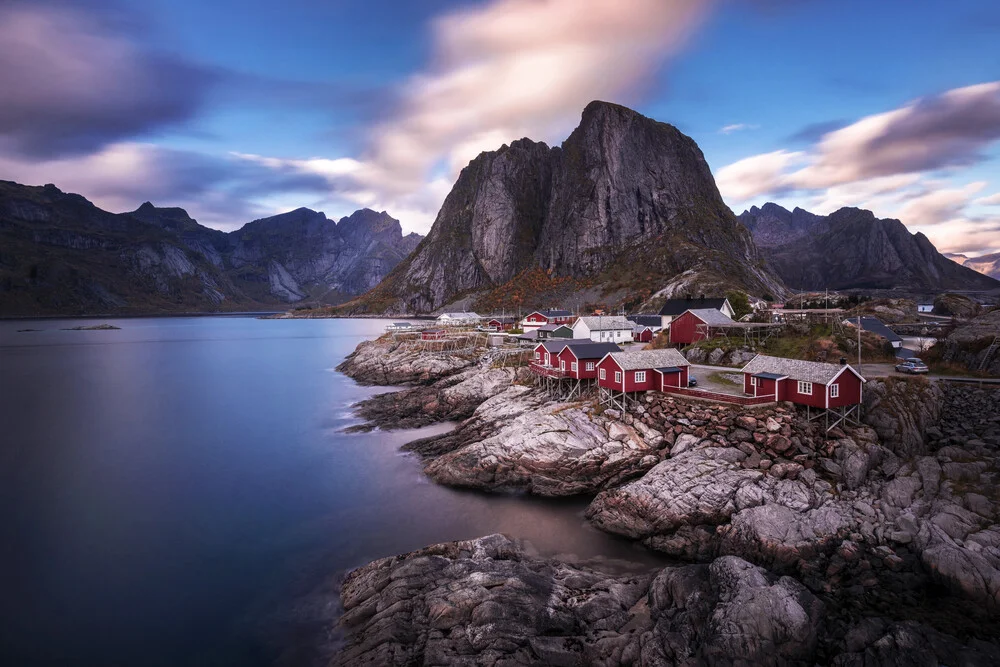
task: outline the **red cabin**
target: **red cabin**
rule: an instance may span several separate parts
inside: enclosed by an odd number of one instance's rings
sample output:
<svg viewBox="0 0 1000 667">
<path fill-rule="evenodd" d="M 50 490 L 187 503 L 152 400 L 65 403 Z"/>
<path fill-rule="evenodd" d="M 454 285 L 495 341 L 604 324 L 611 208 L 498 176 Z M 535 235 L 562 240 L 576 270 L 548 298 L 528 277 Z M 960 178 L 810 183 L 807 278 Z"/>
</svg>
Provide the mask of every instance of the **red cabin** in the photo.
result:
<svg viewBox="0 0 1000 667">
<path fill-rule="evenodd" d="M 443 329 L 431 329 L 429 330 L 425 330 L 421 332 L 421 339 L 426 341 L 427 340 L 440 340 L 446 338 L 447 334 L 447 331 Z"/>
<path fill-rule="evenodd" d="M 535 311 L 525 317 L 522 323 L 525 329 L 537 328 L 547 324 L 571 324 L 576 319 L 570 311 L 555 309 L 545 310 Z"/>
<path fill-rule="evenodd" d="M 744 375 L 744 393 L 754 396 L 772 396 L 779 401 L 790 401 L 796 404 L 825 409 L 846 407 L 861 404 L 863 385 L 866 381 L 852 366 L 788 359 L 758 355 L 742 371 Z"/>
<path fill-rule="evenodd" d="M 731 326 L 735 324 L 733 320 L 718 310 L 712 309 L 693 309 L 686 311 L 671 321 L 669 329 L 669 339 L 672 344 L 686 345 L 714 337 L 719 327 Z"/>
<path fill-rule="evenodd" d="M 608 353 L 598 364 L 598 385 L 610 391 L 628 393 L 653 390 L 662 390 L 663 387 L 672 386 L 687 387 L 689 362 L 674 348 L 667 349 Z"/>
<path fill-rule="evenodd" d="M 641 327 L 633 330 L 633 341 L 635 342 L 648 343 L 652 341 L 653 337 L 653 330 L 649 327 Z"/>
<path fill-rule="evenodd" d="M 499 332 L 502 331 L 508 331 L 514 328 L 517 320 L 513 317 L 495 317 L 487 320 L 484 325 L 487 330 Z"/>
<path fill-rule="evenodd" d="M 568 377 L 579 379 L 597 379 L 597 365 L 605 355 L 614 352 L 620 352 L 621 348 L 613 343 L 596 343 L 588 339 L 574 342 L 569 340 L 558 355 L 558 364 L 561 370 L 565 371 Z"/>
</svg>

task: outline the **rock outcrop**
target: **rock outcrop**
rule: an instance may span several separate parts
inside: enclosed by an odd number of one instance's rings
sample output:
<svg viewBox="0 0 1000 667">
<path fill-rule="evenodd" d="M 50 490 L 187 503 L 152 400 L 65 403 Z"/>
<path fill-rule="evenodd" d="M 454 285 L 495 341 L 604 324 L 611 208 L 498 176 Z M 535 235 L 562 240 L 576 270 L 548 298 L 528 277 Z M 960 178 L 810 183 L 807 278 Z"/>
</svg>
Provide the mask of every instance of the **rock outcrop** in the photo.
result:
<svg viewBox="0 0 1000 667">
<path fill-rule="evenodd" d="M 760 208 L 753 207 L 738 217 L 753 233 L 755 240 L 779 276 L 789 287 L 806 290 L 841 289 L 885 289 L 900 288 L 933 292 L 951 289 L 988 290 L 1000 288 L 1000 282 L 956 263 L 940 253 L 922 233 L 911 234 L 902 222 L 892 219 L 877 219 L 870 211 L 854 208 L 843 208 L 827 216 L 818 216 L 799 209 L 791 212 L 771 202 Z"/>
<path fill-rule="evenodd" d="M 344 307 L 343 312 L 429 312 L 509 283 L 523 271 L 535 268 L 551 276 L 585 279 L 595 287 L 631 292 L 639 290 L 681 289 L 724 293 L 728 285 L 756 294 L 784 292 L 778 280 L 760 260 L 750 236 L 721 199 L 708 166 L 694 141 L 674 128 L 612 103 L 592 102 L 583 112 L 581 123 L 558 149 L 525 138 L 478 156 L 462 172 L 445 201 L 426 240 L 372 292 Z"/>
<path fill-rule="evenodd" d="M 993 376 L 1000 376 L 1000 346 L 993 347 L 993 341 L 1000 336 L 1000 308 L 965 322 L 936 344 L 931 353 L 939 355 L 942 361 L 961 365 L 970 370 L 983 372 Z"/>
<path fill-rule="evenodd" d="M 372 287 L 415 248 L 421 237 L 413 234 L 403 237 L 399 223 L 386 214 L 363 209 L 336 223 L 307 208 L 253 222 L 229 234 L 202 226 L 180 208 L 158 208 L 147 202 L 131 213 L 115 214 L 103 211 L 79 195 L 64 193 L 54 186 L 32 187 L 0 180 L 0 315 L 172 312 L 261 309 L 308 299 L 312 303 L 337 304 Z"/>
<path fill-rule="evenodd" d="M 668 567 L 653 573 L 615 573 L 583 564 L 572 564 L 529 556 L 522 546 L 499 534 L 473 540 L 435 545 L 412 553 L 378 560 L 348 574 L 341 588 L 347 644 L 333 661 L 333 665 L 407 665 L 418 664 L 612 666 L 727 665 L 869 665 L 939 664 L 958 660 L 965 665 L 990 665 L 1000 657 L 996 644 L 962 641 L 912 622 L 898 623 L 879 618 L 861 618 L 841 630 L 828 622 L 824 602 L 791 577 L 778 577 L 738 557 L 720 557 L 709 564 Z"/>
</svg>

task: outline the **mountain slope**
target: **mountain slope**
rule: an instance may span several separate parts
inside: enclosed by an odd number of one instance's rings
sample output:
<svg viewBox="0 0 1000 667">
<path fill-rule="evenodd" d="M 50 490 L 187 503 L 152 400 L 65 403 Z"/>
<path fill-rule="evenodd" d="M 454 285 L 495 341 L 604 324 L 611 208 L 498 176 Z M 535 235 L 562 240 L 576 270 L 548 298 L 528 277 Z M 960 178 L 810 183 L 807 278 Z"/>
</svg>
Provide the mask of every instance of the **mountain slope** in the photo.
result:
<svg viewBox="0 0 1000 667">
<path fill-rule="evenodd" d="M 709 292 L 736 286 L 756 294 L 780 293 L 783 287 L 758 256 L 750 235 L 721 200 L 708 166 L 694 141 L 674 128 L 612 103 L 593 102 L 584 110 L 580 124 L 560 148 L 524 139 L 476 157 L 461 173 L 443 205 L 426 240 L 373 291 L 343 307 L 343 312 L 430 312 L 461 299 L 488 307 L 513 306 L 502 298 L 516 290 L 519 276 L 535 271 L 588 288 L 594 298 L 613 301 L 661 299 L 675 292 Z M 486 293 L 497 295 L 501 302 L 482 303 Z"/>
<path fill-rule="evenodd" d="M 1000 280 L 1000 252 L 970 258 L 962 254 L 947 253 L 944 255 L 957 263 L 981 273 Z"/>
<path fill-rule="evenodd" d="M 843 208 L 827 216 L 818 216 L 799 209 L 790 212 L 775 204 L 769 203 L 760 208 L 754 207 L 740 215 L 740 219 L 752 233 L 773 267 L 789 287 L 807 290 L 830 289 L 886 289 L 897 288 L 938 291 L 951 289 L 988 290 L 1000 286 L 996 281 L 962 266 L 943 256 L 922 233 L 912 234 L 899 220 L 877 219 L 870 211 L 854 208 Z"/>
<path fill-rule="evenodd" d="M 115 214 L 103 211 L 79 195 L 64 193 L 54 186 L 33 187 L 0 180 L 0 316 L 111 313 L 156 313 L 274 308 L 306 298 L 337 304 L 374 286 L 419 243 L 419 235 L 403 236 L 398 222 L 386 214 L 364 209 L 336 223 L 307 208 L 259 220 L 229 234 L 202 226 L 180 208 L 158 208 L 147 202 L 131 213 Z"/>
</svg>

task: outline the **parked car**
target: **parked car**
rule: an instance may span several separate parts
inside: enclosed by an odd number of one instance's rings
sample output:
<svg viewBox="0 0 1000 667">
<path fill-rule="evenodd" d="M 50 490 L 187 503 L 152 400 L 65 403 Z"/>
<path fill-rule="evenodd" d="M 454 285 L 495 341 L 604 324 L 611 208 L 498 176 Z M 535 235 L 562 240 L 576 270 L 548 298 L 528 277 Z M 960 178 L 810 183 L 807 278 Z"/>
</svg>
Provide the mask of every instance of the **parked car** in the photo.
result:
<svg viewBox="0 0 1000 667">
<path fill-rule="evenodd" d="M 926 364 L 918 358 L 907 358 L 895 366 L 895 370 L 900 373 L 917 374 L 928 373 L 929 370 Z"/>
<path fill-rule="evenodd" d="M 698 383 L 697 382 L 697 378 L 694 376 L 689 376 L 688 383 L 688 387 L 696 387 Z"/>
</svg>

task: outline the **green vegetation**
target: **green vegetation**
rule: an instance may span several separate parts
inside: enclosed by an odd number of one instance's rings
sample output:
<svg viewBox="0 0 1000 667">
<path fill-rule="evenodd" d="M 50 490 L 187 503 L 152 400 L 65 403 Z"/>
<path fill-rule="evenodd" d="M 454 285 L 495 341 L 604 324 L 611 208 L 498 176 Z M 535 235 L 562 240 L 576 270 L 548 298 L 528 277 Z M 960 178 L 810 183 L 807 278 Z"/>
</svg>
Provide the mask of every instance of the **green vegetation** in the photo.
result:
<svg viewBox="0 0 1000 667">
<path fill-rule="evenodd" d="M 784 334 L 770 338 L 757 351 L 763 354 L 787 358 L 836 363 L 842 356 L 853 362 L 857 360 L 857 339 L 855 330 L 820 324 L 811 327 L 793 326 L 786 328 Z M 884 339 L 867 332 L 863 332 L 861 341 L 862 353 L 862 361 L 868 363 L 882 363 L 893 362 L 895 358 L 893 350 Z M 700 341 L 692 346 L 707 350 L 722 349 L 727 352 L 745 348 L 742 339 L 735 339 L 728 341 L 717 339 Z"/>
<path fill-rule="evenodd" d="M 727 293 L 727 298 L 734 311 L 734 319 L 739 320 L 744 316 L 752 313 L 753 309 L 750 304 L 748 296 L 745 292 L 734 290 Z"/>
</svg>

